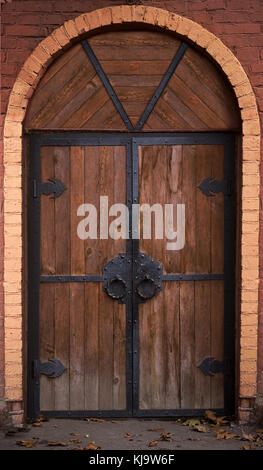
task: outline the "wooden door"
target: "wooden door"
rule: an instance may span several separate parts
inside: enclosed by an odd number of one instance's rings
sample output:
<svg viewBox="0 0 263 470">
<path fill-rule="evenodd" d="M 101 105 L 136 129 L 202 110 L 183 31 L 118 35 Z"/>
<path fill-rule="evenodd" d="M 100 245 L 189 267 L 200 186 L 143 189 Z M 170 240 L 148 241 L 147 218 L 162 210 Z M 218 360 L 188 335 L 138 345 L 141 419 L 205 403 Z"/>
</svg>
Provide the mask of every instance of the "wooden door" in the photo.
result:
<svg viewBox="0 0 263 470">
<path fill-rule="evenodd" d="M 207 409 L 231 410 L 233 394 L 233 325 L 234 317 L 233 286 L 234 280 L 233 213 L 233 167 L 231 138 L 209 135 L 196 138 L 192 136 L 137 138 L 133 152 L 137 154 L 136 165 L 138 172 L 138 199 L 140 204 L 148 204 L 152 207 L 157 203 L 163 207 L 163 239 L 157 237 L 158 225 L 152 216 L 151 238 L 144 239 L 142 222 L 137 249 L 162 265 L 162 291 L 149 300 L 135 307 L 138 324 L 137 338 L 139 354 L 137 362 L 138 387 L 134 404 L 137 416 L 183 414 L 199 414 Z M 179 204 L 184 206 L 185 222 L 184 243 L 172 249 L 168 248 L 171 243 L 165 232 L 165 204 L 173 204 L 174 230 L 179 231 L 177 215 Z"/>
<path fill-rule="evenodd" d="M 31 133 L 30 164 L 28 365 L 28 414 L 34 416 L 41 412 L 51 416 L 157 416 L 196 415 L 209 408 L 225 413 L 233 411 L 234 383 L 234 183 L 234 134 L 240 127 L 240 116 L 235 96 L 224 76 L 208 57 L 173 35 L 154 31 L 142 31 L 137 29 L 130 31 L 103 31 L 76 44 L 51 64 L 34 93 L 25 120 L 25 131 Z M 144 215 L 140 211 L 141 204 L 148 205 L 151 231 L 144 237 L 143 229 Z M 161 217 L 150 215 L 156 206 Z M 120 233 L 115 238 L 110 235 L 111 230 Z M 121 218 L 115 204 L 121 205 Z"/>
<path fill-rule="evenodd" d="M 232 161 L 233 138 L 224 134 L 194 135 L 182 134 L 174 136 L 72 136 L 66 138 L 62 135 L 33 136 L 32 140 L 31 201 L 31 331 L 30 356 L 33 361 L 33 375 L 30 379 L 30 393 L 31 413 L 43 413 L 53 416 L 158 416 L 188 414 L 198 414 L 208 408 L 226 412 L 231 409 L 233 394 L 233 320 L 234 316 L 233 291 L 234 279 Z M 174 240 L 166 232 L 166 205 L 172 205 L 174 218 L 173 231 L 178 230 L 177 213 L 179 205 L 184 207 L 184 243 L 174 249 L 167 248 Z M 145 237 L 143 219 L 138 232 L 134 209 L 138 204 L 159 205 L 162 209 L 162 220 L 152 217 L 150 234 Z M 110 209 L 115 203 L 127 205 L 128 232 L 125 237 L 111 238 L 106 234 L 118 214 Z M 79 224 L 90 211 L 91 204 L 96 212 L 96 227 L 87 224 L 90 236 L 84 239 L 79 236 Z M 108 200 L 106 233 L 102 222 L 103 215 L 102 200 L 106 196 Z M 163 225 L 163 236 L 156 234 Z"/>
</svg>

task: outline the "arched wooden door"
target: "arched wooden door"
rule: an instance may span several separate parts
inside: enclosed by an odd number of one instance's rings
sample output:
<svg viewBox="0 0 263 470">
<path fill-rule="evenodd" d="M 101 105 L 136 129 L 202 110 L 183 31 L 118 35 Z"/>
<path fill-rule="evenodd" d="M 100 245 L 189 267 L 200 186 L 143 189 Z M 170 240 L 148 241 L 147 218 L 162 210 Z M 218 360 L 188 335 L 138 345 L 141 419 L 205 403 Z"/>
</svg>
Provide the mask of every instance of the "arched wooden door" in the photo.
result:
<svg viewBox="0 0 263 470">
<path fill-rule="evenodd" d="M 204 56 L 174 37 L 156 32 L 136 30 L 109 32 L 94 36 L 73 47 L 49 67 L 34 95 L 24 126 L 30 134 L 29 337 L 28 415 L 43 413 L 50 416 L 156 416 L 197 415 L 209 408 L 224 413 L 233 412 L 234 387 L 234 133 L 240 124 L 233 95 L 221 74 Z"/>
</svg>

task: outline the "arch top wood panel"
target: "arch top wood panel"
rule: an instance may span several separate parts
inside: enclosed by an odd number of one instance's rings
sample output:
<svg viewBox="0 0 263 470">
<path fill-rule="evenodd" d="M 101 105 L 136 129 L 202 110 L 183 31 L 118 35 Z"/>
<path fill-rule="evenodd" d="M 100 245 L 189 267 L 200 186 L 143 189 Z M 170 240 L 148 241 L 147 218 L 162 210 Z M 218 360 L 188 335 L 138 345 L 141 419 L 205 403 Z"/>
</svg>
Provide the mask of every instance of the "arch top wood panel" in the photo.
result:
<svg viewBox="0 0 263 470">
<path fill-rule="evenodd" d="M 80 43 L 78 43 L 53 62 L 42 79 L 30 103 L 25 122 L 25 130 L 42 129 L 69 129 L 126 131 L 126 127 L 105 88 L 92 63 Z M 203 54 L 189 46 L 145 124 L 143 130 L 148 131 L 224 130 L 241 128 L 240 116 L 235 96 L 221 71 Z M 133 126 L 135 127 L 147 105 L 156 91 L 171 62 L 181 46 L 181 41 L 170 34 L 150 31 L 135 30 L 107 32 L 95 35 L 89 39 L 89 43 Z"/>
</svg>

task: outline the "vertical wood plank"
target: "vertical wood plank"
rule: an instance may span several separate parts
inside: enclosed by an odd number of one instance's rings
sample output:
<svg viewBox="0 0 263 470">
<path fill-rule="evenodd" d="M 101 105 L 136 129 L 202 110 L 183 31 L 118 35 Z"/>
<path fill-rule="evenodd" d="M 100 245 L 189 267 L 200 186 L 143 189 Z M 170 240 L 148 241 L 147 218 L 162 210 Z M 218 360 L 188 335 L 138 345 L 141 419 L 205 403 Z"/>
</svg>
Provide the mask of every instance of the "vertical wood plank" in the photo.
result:
<svg viewBox="0 0 263 470">
<path fill-rule="evenodd" d="M 66 369 L 61 376 L 55 379 L 55 403 L 54 410 L 69 410 L 70 397 L 69 393 L 70 359 L 70 317 L 69 313 L 70 305 L 70 284 L 55 284 L 55 358 L 61 361 Z"/>
<path fill-rule="evenodd" d="M 195 281 L 195 366 L 196 364 L 195 373 L 195 408 L 209 408 L 211 405 L 210 397 L 211 383 L 211 378 L 205 375 L 198 367 L 203 360 L 208 357 L 211 357 L 211 350 L 210 346 L 211 340 L 211 323 L 210 314 L 211 310 L 210 287 L 211 281 Z"/>
<path fill-rule="evenodd" d="M 163 284 L 164 288 L 163 295 L 163 304 L 164 326 L 163 334 L 165 343 L 164 346 L 164 359 L 165 381 L 165 399 L 164 408 L 169 409 L 173 409 L 180 408 L 180 364 L 181 360 L 180 347 L 180 343 L 181 339 L 180 334 L 180 289 L 179 282 L 167 282 Z"/>
<path fill-rule="evenodd" d="M 40 225 L 40 270 L 41 274 L 51 275 L 55 273 L 56 266 L 55 265 L 56 260 L 55 256 L 55 200 L 47 196 L 43 195 L 41 196 Z M 41 181 L 46 182 L 49 178 L 53 178 L 55 176 L 54 171 L 55 148 L 50 147 L 42 147 L 41 152 Z"/>
<path fill-rule="evenodd" d="M 70 379 L 70 410 L 85 410 L 85 329 L 84 306 L 84 297 L 85 287 L 83 283 L 71 283 L 70 288 Z"/>
<path fill-rule="evenodd" d="M 39 311 L 40 313 L 39 320 L 40 342 L 39 340 L 40 356 L 41 362 L 48 362 L 48 360 L 55 357 L 55 331 L 54 327 L 55 319 L 55 285 L 41 284 L 40 289 Z M 40 375 L 40 410 L 54 410 L 55 388 L 55 382 L 44 375 Z"/>
<path fill-rule="evenodd" d="M 216 360 L 223 361 L 224 357 L 224 281 L 211 281 L 211 357 L 215 358 Z M 223 373 L 217 373 L 211 379 L 211 407 L 216 408 L 224 408 L 224 377 Z"/>
<path fill-rule="evenodd" d="M 109 410 L 113 409 L 113 381 L 114 367 L 113 330 L 113 324 L 114 300 L 108 297 L 106 293 L 102 291 L 101 285 L 100 287 L 99 294 L 99 409 L 105 410 Z"/>
<path fill-rule="evenodd" d="M 195 375 L 196 371 L 195 354 L 195 295 L 194 282 L 190 281 L 185 282 L 180 282 L 180 354 L 181 360 L 180 360 L 181 390 L 181 400 L 180 407 L 183 409 L 193 409 L 195 406 Z"/>
<path fill-rule="evenodd" d="M 84 181 L 84 151 L 82 147 L 72 146 L 70 149 L 70 248 L 71 260 L 70 267 L 71 275 L 84 275 L 85 271 L 84 241 L 79 238 L 77 232 L 77 227 L 81 217 L 77 216 L 78 207 L 85 202 Z"/>
<path fill-rule="evenodd" d="M 56 274 L 70 274 L 70 196 L 70 170 L 69 147 L 55 147 L 55 178 L 59 179 L 67 188 L 59 198 L 55 199 L 55 223 L 56 245 Z"/>
<path fill-rule="evenodd" d="M 97 283 L 90 282 L 85 284 L 85 409 L 90 410 L 95 410 L 99 409 L 99 289 L 102 287 Z"/>
</svg>

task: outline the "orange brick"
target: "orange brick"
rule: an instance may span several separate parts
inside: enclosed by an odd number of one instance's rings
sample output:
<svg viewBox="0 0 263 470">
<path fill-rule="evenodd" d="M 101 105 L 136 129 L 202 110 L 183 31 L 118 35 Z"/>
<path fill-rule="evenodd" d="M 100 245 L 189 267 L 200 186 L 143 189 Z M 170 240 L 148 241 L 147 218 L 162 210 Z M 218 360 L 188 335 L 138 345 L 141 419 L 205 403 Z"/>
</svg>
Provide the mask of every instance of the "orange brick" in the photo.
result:
<svg viewBox="0 0 263 470">
<path fill-rule="evenodd" d="M 4 187 L 7 188 L 21 188 L 22 186 L 22 180 L 21 176 L 16 177 L 12 177 L 4 175 Z"/>
<path fill-rule="evenodd" d="M 41 66 L 45 68 L 51 61 L 51 56 L 46 49 L 44 49 L 38 45 L 34 50 L 32 54 L 35 60 L 39 62 L 41 65 Z"/>
<path fill-rule="evenodd" d="M 23 398 L 22 384 L 21 382 L 20 388 L 17 387 L 17 383 L 15 380 L 15 388 L 7 386 L 7 384 L 5 388 L 6 396 L 7 401 L 8 400 L 19 400 Z M 14 416 L 13 415 L 12 420 L 16 417 Z M 20 417 L 18 416 L 17 416 L 18 418 Z"/>
<path fill-rule="evenodd" d="M 259 162 L 257 161 L 243 161 L 242 168 L 242 170 L 243 174 L 247 175 L 251 174 L 252 175 L 258 175 L 259 173 Z"/>
<path fill-rule="evenodd" d="M 260 134 L 260 124 L 258 119 L 252 119 L 250 120 L 244 120 L 242 130 L 243 128 L 243 134 L 258 135 Z"/>
<path fill-rule="evenodd" d="M 196 42 L 198 43 L 198 45 L 204 48 L 208 47 L 209 44 L 216 39 L 217 39 L 215 35 L 208 31 L 203 28 L 201 28 Z"/>
<path fill-rule="evenodd" d="M 257 371 L 257 362 L 255 361 L 251 361 L 245 360 L 247 361 L 241 361 L 240 367 L 240 371 L 244 373 L 245 372 L 251 372 L 253 373 Z"/>
<path fill-rule="evenodd" d="M 249 291 L 249 290 L 242 289 L 241 296 L 241 301 L 244 302 L 256 302 L 258 299 L 258 291 L 256 290 L 258 289 Z M 254 266 L 249 266 L 252 267 Z"/>
<path fill-rule="evenodd" d="M 154 25 L 157 23 L 157 17 L 159 10 L 158 8 L 152 7 L 147 7 L 144 14 L 144 22 L 149 24 Z"/>
<path fill-rule="evenodd" d="M 258 245 L 258 232 L 250 233 L 243 232 L 242 235 L 242 243 L 246 244 Z"/>
<path fill-rule="evenodd" d="M 238 103 L 240 108 L 250 107 L 252 106 L 256 106 L 256 102 L 255 97 L 253 93 L 251 93 L 244 96 L 238 97 Z"/>
<path fill-rule="evenodd" d="M 237 97 L 239 97 L 253 93 L 252 87 L 251 86 L 249 82 L 247 81 L 246 83 L 240 84 L 236 86 L 235 86 L 234 90 Z"/>
<path fill-rule="evenodd" d="M 259 174 L 247 174 L 243 172 L 242 179 L 242 185 L 245 186 L 251 186 L 258 185 L 260 181 L 260 177 Z"/>
<path fill-rule="evenodd" d="M 5 213 L 11 212 L 12 213 L 21 213 L 22 209 L 22 205 L 21 201 L 5 201 L 5 203 L 4 207 Z"/>
<path fill-rule="evenodd" d="M 19 73 L 19 78 L 23 80 L 25 82 L 31 85 L 32 85 L 36 82 L 37 76 L 37 75 L 35 72 L 27 70 L 24 66 Z"/>
<path fill-rule="evenodd" d="M 244 253 L 247 255 L 254 255 L 258 256 L 258 251 L 259 251 L 258 247 L 249 245 L 243 245 L 241 246 L 242 254 Z M 259 217 L 258 211 L 247 211 L 246 210 L 245 215 L 252 214 L 256 214 L 256 221 L 258 221 L 258 217 Z"/>
<path fill-rule="evenodd" d="M 10 106 L 8 108 L 7 115 L 7 119 L 11 121 L 18 122 L 22 122 L 25 116 L 26 110 L 25 108 Z"/>
<path fill-rule="evenodd" d="M 61 51 L 62 47 L 55 39 L 55 37 L 51 35 L 44 39 L 39 45 L 41 47 L 46 51 L 52 56 L 53 56 L 59 52 Z"/>
<path fill-rule="evenodd" d="M 6 121 L 5 123 L 4 136 L 7 137 L 18 137 L 22 136 L 22 124 L 18 122 Z"/>
<path fill-rule="evenodd" d="M 35 73 L 36 74 L 38 74 L 43 68 L 42 64 L 33 56 L 35 55 L 30 55 L 32 56 L 29 56 L 27 60 L 26 60 L 24 64 L 24 68 Z"/>
<path fill-rule="evenodd" d="M 169 20 L 169 14 L 168 12 L 164 10 L 160 10 L 157 16 L 157 25 L 163 28 L 167 28 L 168 18 Z"/>
<path fill-rule="evenodd" d="M 127 5 L 122 5 L 122 8 L 123 22 L 128 23 L 130 23 L 132 20 L 132 11 L 131 6 Z M 112 8 L 111 10 L 111 15 L 112 13 Z"/>
<path fill-rule="evenodd" d="M 241 355 L 241 360 L 243 360 L 243 358 L 255 360 L 257 360 L 257 349 L 254 348 L 254 349 L 243 348 L 242 347 L 240 357 Z"/>
<path fill-rule="evenodd" d="M 167 28 L 172 31 L 176 31 L 178 22 L 180 17 L 176 14 L 174 13 L 168 12 L 167 24 Z M 192 28 L 191 31 L 193 30 Z M 190 35 L 189 36 L 190 38 Z"/>
<path fill-rule="evenodd" d="M 242 316 L 241 314 L 241 323 L 242 327 L 248 326 L 257 327 L 258 323 L 258 315 L 256 314 L 246 314 L 248 315 L 243 314 Z"/>
<path fill-rule="evenodd" d="M 241 116 L 243 120 L 248 120 L 256 118 L 258 118 L 258 114 L 257 109 L 254 105 L 253 107 L 241 109 Z"/>
<path fill-rule="evenodd" d="M 92 12 L 85 15 L 85 19 L 88 25 L 90 30 L 92 30 L 100 28 L 101 26 L 100 18 L 96 10 Z"/>
<path fill-rule="evenodd" d="M 74 21 L 72 20 L 68 20 L 70 21 L 65 22 L 63 26 L 64 26 L 66 33 L 70 40 L 78 37 L 79 33 L 76 26 Z"/>
<path fill-rule="evenodd" d="M 245 268 L 251 268 L 251 269 L 259 267 L 258 266 L 258 257 L 256 256 L 243 256 L 242 259 L 242 266 Z"/>
<path fill-rule="evenodd" d="M 13 91 L 12 91 L 10 95 L 9 101 L 9 105 L 18 106 L 16 107 L 20 106 L 24 108 L 26 108 L 28 103 L 28 98 L 20 94 L 18 94 Z"/>
<path fill-rule="evenodd" d="M 81 15 L 77 17 L 76 17 L 74 21 L 75 21 L 75 25 L 77 29 L 79 34 L 82 34 L 88 31 L 89 29 L 89 28 L 85 20 L 85 15 Z"/>
<path fill-rule="evenodd" d="M 24 97 L 28 97 L 28 95 L 30 92 L 32 88 L 29 84 L 23 81 L 18 78 L 15 83 L 13 88 L 13 92 L 17 94 L 23 95 Z"/>
<path fill-rule="evenodd" d="M 258 302 L 253 302 L 255 303 L 249 302 L 251 303 L 242 302 L 241 308 L 242 314 L 252 314 L 254 313 L 258 314 Z M 257 288 L 258 284 L 258 282 L 256 285 Z"/>
<path fill-rule="evenodd" d="M 258 212 L 256 211 L 244 211 L 242 214 L 242 220 L 245 222 L 258 222 L 259 216 Z"/>
<path fill-rule="evenodd" d="M 121 6 L 115 6 L 110 9 L 111 11 L 111 20 L 113 24 L 118 24 L 122 23 L 123 19 L 123 15 Z M 132 14 L 132 6 L 131 8 L 131 16 Z"/>
<path fill-rule="evenodd" d="M 234 71 L 233 73 L 229 73 L 228 76 L 228 78 L 231 84 L 234 86 L 244 83 L 248 82 L 248 78 L 245 72 L 241 66 L 238 71 Z"/>
<path fill-rule="evenodd" d="M 248 148 L 244 148 L 243 153 L 243 164 L 246 163 L 259 163 L 260 157 L 260 153 L 258 150 L 254 149 L 255 150 L 251 150 Z M 243 139 L 243 143 L 245 139 L 245 142 L 246 146 L 255 147 L 256 142 L 253 140 L 248 140 L 247 137 L 244 137 Z"/>
<path fill-rule="evenodd" d="M 243 137 L 243 149 L 246 150 L 260 151 L 260 137 L 258 136 L 254 136 L 248 135 Z M 253 159 L 259 159 L 260 157 L 259 153 L 254 152 Z M 244 153 L 244 160 L 245 158 L 245 151 Z"/>
<path fill-rule="evenodd" d="M 177 24 L 176 32 L 181 35 L 187 36 L 192 27 L 194 28 L 195 27 L 195 23 L 190 20 L 189 19 L 184 17 L 180 17 Z"/>
<path fill-rule="evenodd" d="M 58 43 L 63 47 L 68 46 L 70 41 L 68 36 L 63 26 L 60 27 L 54 30 L 52 34 Z"/>
</svg>

